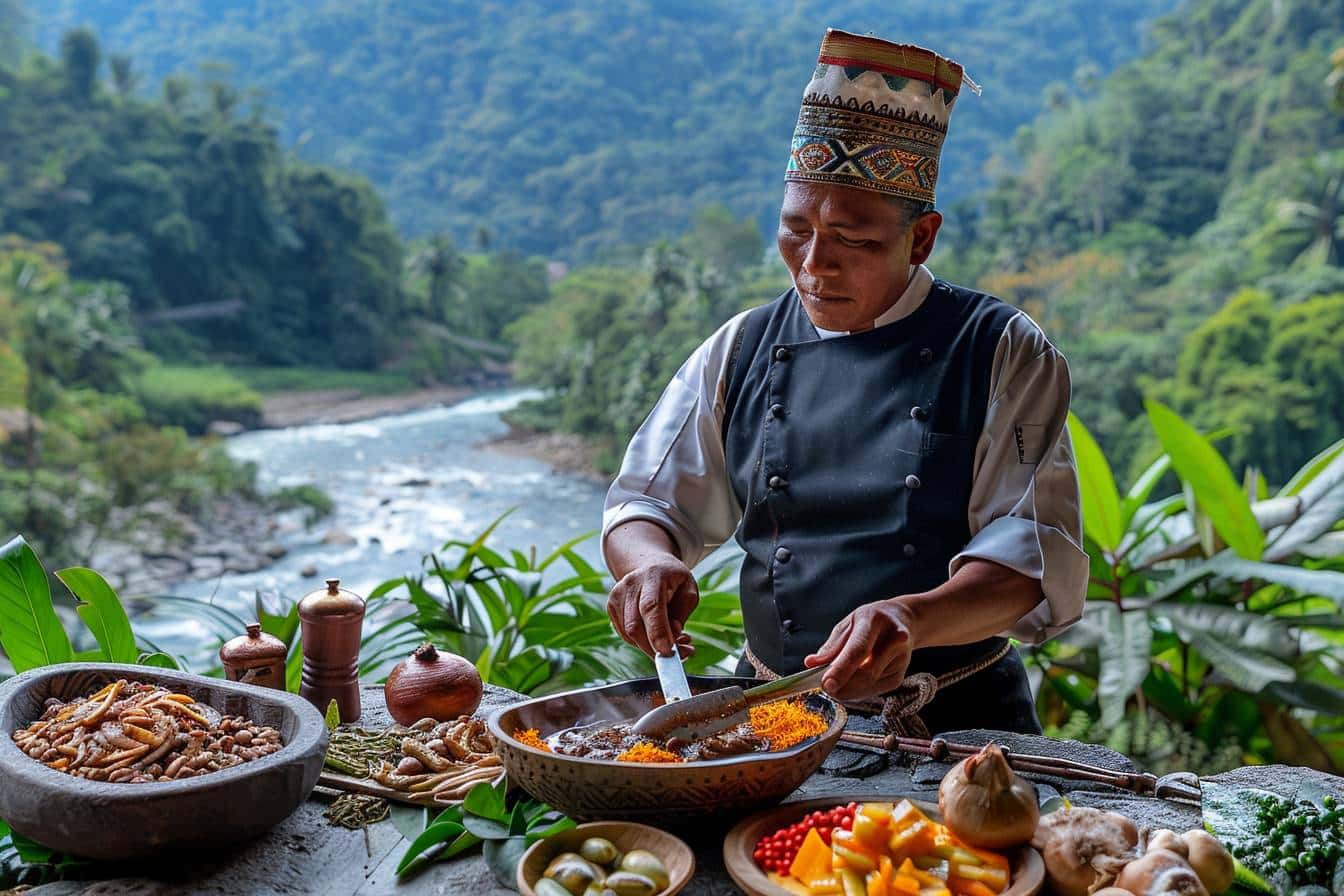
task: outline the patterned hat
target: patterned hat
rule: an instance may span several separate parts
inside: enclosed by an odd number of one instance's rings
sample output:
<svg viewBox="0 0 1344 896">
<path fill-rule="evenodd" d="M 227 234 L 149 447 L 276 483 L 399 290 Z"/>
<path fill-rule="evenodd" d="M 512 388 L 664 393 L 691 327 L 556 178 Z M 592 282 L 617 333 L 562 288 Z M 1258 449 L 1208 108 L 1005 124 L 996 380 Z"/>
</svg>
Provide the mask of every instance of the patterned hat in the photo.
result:
<svg viewBox="0 0 1344 896">
<path fill-rule="evenodd" d="M 785 180 L 836 183 L 932 203 L 941 147 L 946 134 L 951 109 L 964 79 L 963 67 L 927 49 L 829 29 L 822 42 L 818 64 L 805 92 L 793 139 Z M 966 78 L 968 86 L 978 94 L 977 86 Z"/>
</svg>

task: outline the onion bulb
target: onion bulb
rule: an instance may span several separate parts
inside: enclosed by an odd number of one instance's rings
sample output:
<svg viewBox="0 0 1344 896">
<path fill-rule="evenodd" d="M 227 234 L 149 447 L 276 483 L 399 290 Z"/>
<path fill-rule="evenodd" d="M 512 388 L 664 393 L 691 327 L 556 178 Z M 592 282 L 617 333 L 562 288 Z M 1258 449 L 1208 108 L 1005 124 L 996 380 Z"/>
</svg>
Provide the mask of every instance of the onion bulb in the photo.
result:
<svg viewBox="0 0 1344 896">
<path fill-rule="evenodd" d="M 445 721 L 472 714 L 478 708 L 483 692 L 482 680 L 474 665 L 462 657 L 449 653 L 440 653 L 431 644 L 425 643 L 393 669 L 384 686 L 386 704 L 390 715 L 399 723 L 409 726 L 424 718 Z"/>
<path fill-rule="evenodd" d="M 1039 808 L 1034 787 L 1012 771 L 1000 747 L 991 742 L 977 754 L 960 762 L 949 771 L 940 784 L 938 802 L 945 823 L 950 830 L 969 845 L 989 849 L 1001 849 L 1023 844 L 1031 839 L 1039 819 Z"/>
</svg>

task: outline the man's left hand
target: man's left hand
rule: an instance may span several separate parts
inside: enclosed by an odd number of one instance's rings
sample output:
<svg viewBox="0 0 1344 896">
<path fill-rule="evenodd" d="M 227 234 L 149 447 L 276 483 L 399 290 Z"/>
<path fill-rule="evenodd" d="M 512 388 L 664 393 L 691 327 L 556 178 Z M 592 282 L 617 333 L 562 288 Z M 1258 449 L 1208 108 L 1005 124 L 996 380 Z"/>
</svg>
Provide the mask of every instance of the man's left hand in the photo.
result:
<svg viewBox="0 0 1344 896">
<path fill-rule="evenodd" d="M 837 624 L 828 638 L 815 653 L 805 658 L 805 666 L 814 667 L 830 661 L 831 665 L 823 680 L 823 688 L 837 700 L 854 700 L 877 696 L 895 689 L 902 683 L 915 645 L 913 612 L 897 598 L 868 604 L 855 610 Z"/>
</svg>

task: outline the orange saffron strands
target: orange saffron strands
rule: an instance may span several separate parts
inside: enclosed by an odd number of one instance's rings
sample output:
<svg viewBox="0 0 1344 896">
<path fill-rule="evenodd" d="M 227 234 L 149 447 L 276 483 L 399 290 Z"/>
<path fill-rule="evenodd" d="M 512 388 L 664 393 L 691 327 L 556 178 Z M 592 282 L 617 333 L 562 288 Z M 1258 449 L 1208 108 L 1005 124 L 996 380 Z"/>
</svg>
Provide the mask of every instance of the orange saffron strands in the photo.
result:
<svg viewBox="0 0 1344 896">
<path fill-rule="evenodd" d="M 552 752 L 548 744 L 540 737 L 538 729 L 524 729 L 515 730 L 512 735 L 513 739 L 525 745 L 547 752 Z"/>
<path fill-rule="evenodd" d="M 824 733 L 829 726 L 821 715 L 807 708 L 800 699 L 777 701 L 750 708 L 749 712 L 750 726 L 757 735 L 768 740 L 772 751 L 787 749 L 807 739 Z"/>
<path fill-rule="evenodd" d="M 659 763 L 680 762 L 684 761 L 679 755 L 646 742 L 640 742 L 626 750 L 617 757 L 617 761 L 643 763 Z"/>
</svg>

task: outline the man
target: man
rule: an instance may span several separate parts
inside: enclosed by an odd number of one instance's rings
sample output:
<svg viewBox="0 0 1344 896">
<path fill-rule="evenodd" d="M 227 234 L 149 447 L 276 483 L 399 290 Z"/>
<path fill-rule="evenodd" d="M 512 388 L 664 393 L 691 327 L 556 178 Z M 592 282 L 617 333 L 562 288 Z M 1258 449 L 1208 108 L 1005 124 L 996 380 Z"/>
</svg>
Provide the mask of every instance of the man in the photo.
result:
<svg viewBox="0 0 1344 896">
<path fill-rule="evenodd" d="M 1065 425 L 1070 390 L 1066 362 L 1027 316 L 994 298 L 939 281 L 925 267 L 942 220 L 932 206 L 939 152 L 963 77 L 962 67 L 928 50 L 830 30 L 805 94 L 788 166 L 777 244 L 795 285 L 775 301 L 732 318 L 687 360 L 632 441 L 606 502 L 602 547 L 617 583 L 608 602 L 613 624 L 625 639 L 650 654 L 691 649 L 683 626 L 699 600 L 690 567 L 734 533 L 745 553 L 740 582 L 747 646 L 738 673 L 770 677 L 829 662 L 823 687 L 836 698 L 884 711 L 889 727 L 912 734 L 976 726 L 1036 733 L 1040 730 L 1022 661 L 1004 636 L 1038 643 L 1078 621 L 1085 596 L 1089 560 L 1082 548 L 1077 474 Z"/>
</svg>

